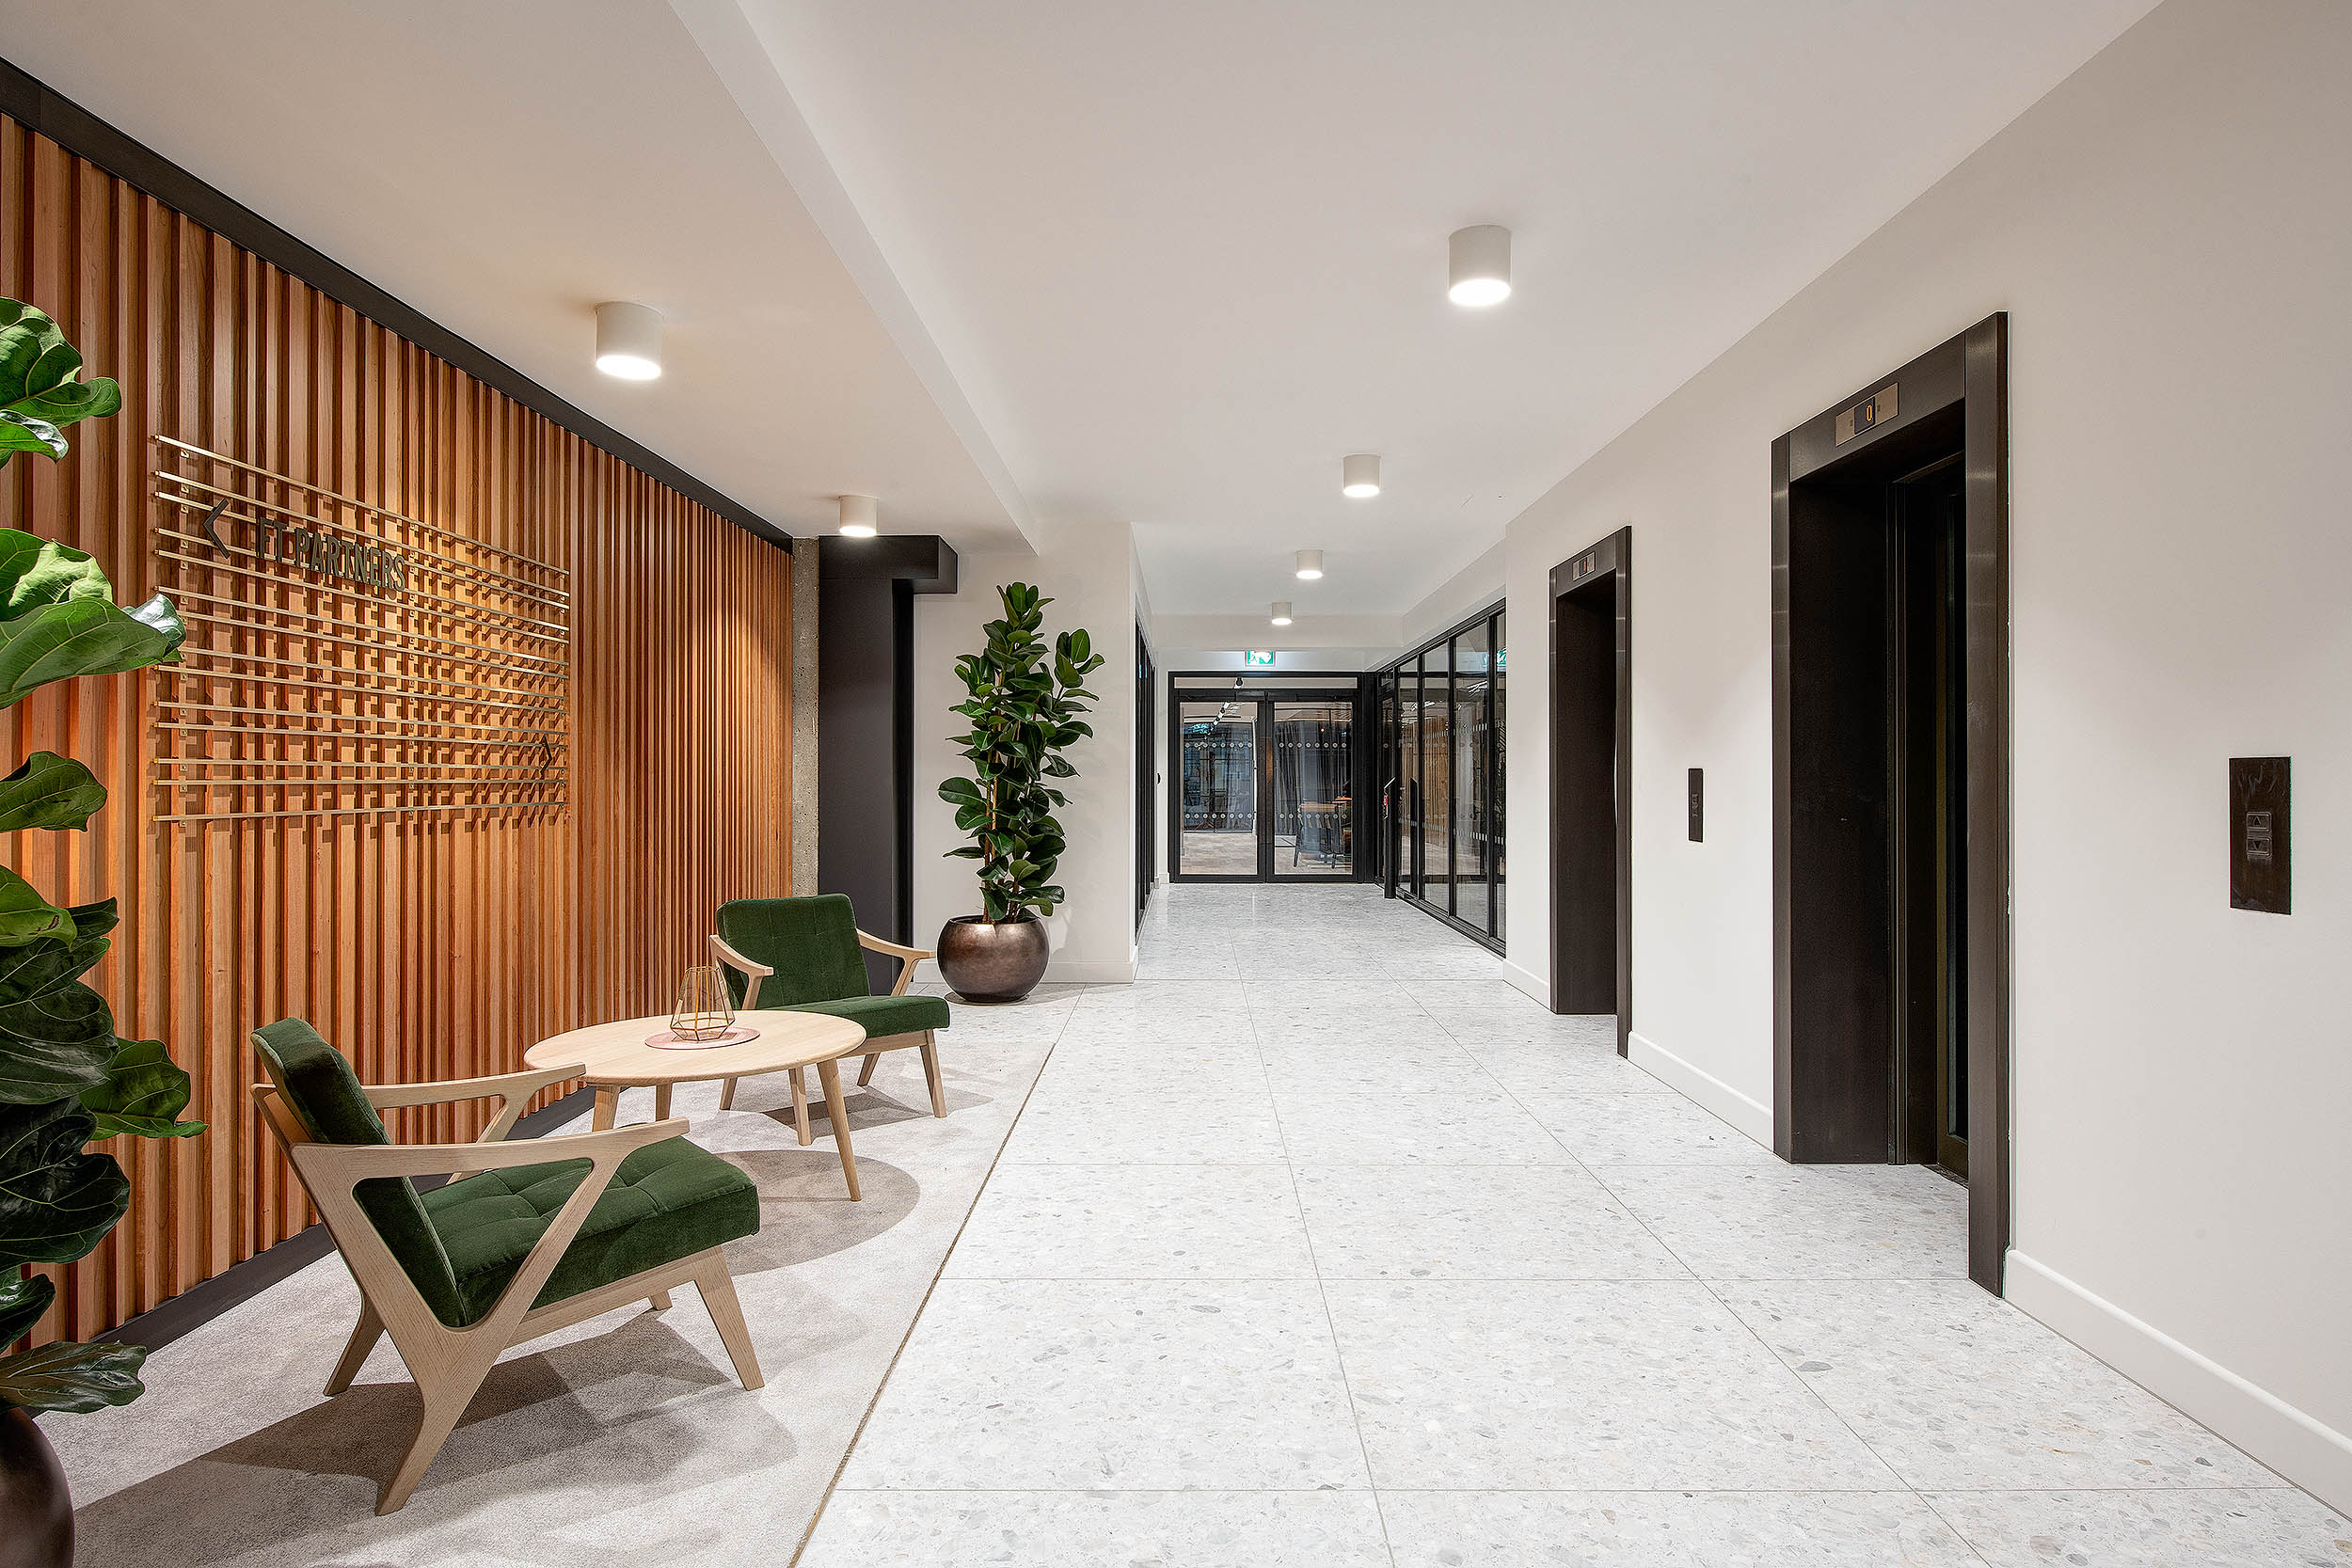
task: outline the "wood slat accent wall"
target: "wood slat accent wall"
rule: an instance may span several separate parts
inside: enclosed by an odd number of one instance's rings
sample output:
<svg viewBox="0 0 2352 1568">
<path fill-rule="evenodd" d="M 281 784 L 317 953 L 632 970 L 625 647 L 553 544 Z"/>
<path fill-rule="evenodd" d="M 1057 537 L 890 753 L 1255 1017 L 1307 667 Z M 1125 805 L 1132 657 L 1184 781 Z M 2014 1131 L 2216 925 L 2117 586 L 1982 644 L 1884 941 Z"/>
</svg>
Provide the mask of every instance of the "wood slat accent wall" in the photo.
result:
<svg viewBox="0 0 2352 1568">
<path fill-rule="evenodd" d="M 0 836 L 0 857 L 63 902 L 116 895 L 126 911 L 111 954 L 92 974 L 127 1037 L 160 1037 L 195 1077 L 201 1139 L 112 1144 L 133 1179 L 131 1213 L 93 1257 L 60 1274 L 61 1299 L 37 1338 L 97 1334 L 304 1227 L 312 1219 L 287 1167 L 252 1121 L 247 1030 L 284 1014 L 308 1017 L 375 1082 L 448 1078 L 511 1070 L 536 1039 L 592 1021 L 665 1010 L 723 898 L 789 892 L 789 556 L 2 116 L 0 119 L 0 293 L 40 305 L 126 397 L 119 416 L 72 427 L 64 463 L 21 455 L 0 469 L 0 522 L 93 552 L 129 603 L 156 591 L 151 436 L 170 436 L 569 569 L 572 587 L 572 782 L 565 808 L 183 824 L 157 824 L 155 674 L 95 678 L 47 689 L 0 718 L 8 768 L 35 748 L 89 764 L 112 796 L 87 832 Z M 484 1117 L 476 1107 L 415 1117 L 395 1136 L 472 1136 Z"/>
</svg>

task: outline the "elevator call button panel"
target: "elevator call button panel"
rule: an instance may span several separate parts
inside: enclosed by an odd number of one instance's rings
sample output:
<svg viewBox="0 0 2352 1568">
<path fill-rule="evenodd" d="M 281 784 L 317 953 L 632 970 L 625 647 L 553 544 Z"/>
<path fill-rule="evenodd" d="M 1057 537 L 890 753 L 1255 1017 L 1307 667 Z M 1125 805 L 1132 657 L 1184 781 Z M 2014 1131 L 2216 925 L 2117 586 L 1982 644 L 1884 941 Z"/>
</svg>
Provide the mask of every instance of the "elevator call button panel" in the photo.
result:
<svg viewBox="0 0 2352 1568">
<path fill-rule="evenodd" d="M 2290 757 L 2232 758 L 2229 765 L 2232 818 L 2231 904 L 2235 909 L 2281 914 L 2290 913 Z"/>
</svg>

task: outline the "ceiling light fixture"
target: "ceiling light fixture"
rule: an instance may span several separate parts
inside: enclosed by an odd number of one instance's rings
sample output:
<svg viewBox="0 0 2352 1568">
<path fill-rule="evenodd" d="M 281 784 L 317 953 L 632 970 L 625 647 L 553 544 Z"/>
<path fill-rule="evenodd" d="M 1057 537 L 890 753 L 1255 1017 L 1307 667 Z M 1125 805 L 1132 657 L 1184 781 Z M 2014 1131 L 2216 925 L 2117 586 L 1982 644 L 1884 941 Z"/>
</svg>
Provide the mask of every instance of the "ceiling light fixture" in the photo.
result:
<svg viewBox="0 0 2352 1568">
<path fill-rule="evenodd" d="M 662 316 L 648 306 L 630 302 L 607 302 L 596 306 L 596 369 L 607 374 L 628 380 L 652 380 L 662 374 L 661 355 Z"/>
<path fill-rule="evenodd" d="M 844 494 L 838 498 L 839 534 L 853 538 L 872 538 L 878 533 L 878 511 L 876 499 L 870 496 Z"/>
<path fill-rule="evenodd" d="M 1293 605 L 1291 601 L 1273 601 L 1271 607 L 1271 625 L 1278 626 L 1287 626 L 1293 623 Z"/>
<path fill-rule="evenodd" d="M 1315 580 L 1324 578 L 1324 552 L 1320 549 L 1302 549 L 1297 552 L 1295 576 L 1302 580 Z"/>
<path fill-rule="evenodd" d="M 1497 305 L 1510 294 L 1510 230 L 1500 226 L 1481 225 L 1457 230 L 1449 238 L 1449 297 L 1459 306 L 1477 308 Z"/>
<path fill-rule="evenodd" d="M 1343 495 L 1354 499 L 1366 499 L 1380 494 L 1380 457 L 1372 453 L 1358 453 L 1345 456 L 1343 463 Z"/>
</svg>

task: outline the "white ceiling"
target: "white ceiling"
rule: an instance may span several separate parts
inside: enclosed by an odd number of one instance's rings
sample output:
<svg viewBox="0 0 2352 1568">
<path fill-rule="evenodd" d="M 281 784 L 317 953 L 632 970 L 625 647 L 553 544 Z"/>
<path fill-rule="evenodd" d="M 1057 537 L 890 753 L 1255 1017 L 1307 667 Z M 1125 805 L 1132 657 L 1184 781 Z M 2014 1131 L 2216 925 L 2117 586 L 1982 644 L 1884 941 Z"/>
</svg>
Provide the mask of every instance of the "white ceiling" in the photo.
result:
<svg viewBox="0 0 2352 1568">
<path fill-rule="evenodd" d="M 880 495 L 885 528 L 1001 549 L 1058 522 L 1134 522 L 1154 609 L 1168 615 L 1250 614 L 1290 597 L 1302 616 L 1399 616 L 1494 543 L 1515 515 L 2151 8 L 2153 0 L 1203 0 L 1152 6 L 1088 0 L 0 0 L 0 54 L 587 410 L 796 532 L 828 528 L 835 493 Z M 669 314 L 669 375 L 643 387 L 608 380 L 588 366 L 595 302 L 641 298 Z M 1491 312 L 1463 312 L 1443 299 L 1445 235 L 1477 221 L 1514 229 L 1516 296 Z M 1388 489 L 1368 503 L 1337 495 L 1341 456 L 1381 451 Z M 1324 582 L 1295 582 L 1289 556 L 1303 546 L 1328 552 Z"/>
<path fill-rule="evenodd" d="M 779 74 L 1040 518 L 1135 522 L 1154 610 L 1168 614 L 1247 611 L 1291 597 L 1301 614 L 1398 614 L 1497 540 L 1509 519 L 2146 11 L 2153 0 L 1197 0 L 1158 6 L 1086 0 L 723 0 L 750 15 Z M 1479 221 L 1515 230 L 1515 297 L 1493 311 L 1464 312 L 1443 298 L 1446 235 Z M 1359 449 L 1385 455 L 1385 494 L 1364 503 L 1338 496 L 1340 457 Z M 1331 572 L 1319 585 L 1293 581 L 1291 551 L 1325 547 Z"/>
<path fill-rule="evenodd" d="M 1019 546 L 1006 506 L 674 12 L 659 0 L 405 0 L 370 5 L 314 0 L 0 0 L 0 55 L 361 275 L 762 515 L 796 532 L 831 530 L 839 493 L 876 494 L 886 530 L 945 532 L 972 545 Z M 594 304 L 612 298 L 641 300 L 665 312 L 665 375 L 652 383 L 622 383 L 593 371 Z"/>
</svg>

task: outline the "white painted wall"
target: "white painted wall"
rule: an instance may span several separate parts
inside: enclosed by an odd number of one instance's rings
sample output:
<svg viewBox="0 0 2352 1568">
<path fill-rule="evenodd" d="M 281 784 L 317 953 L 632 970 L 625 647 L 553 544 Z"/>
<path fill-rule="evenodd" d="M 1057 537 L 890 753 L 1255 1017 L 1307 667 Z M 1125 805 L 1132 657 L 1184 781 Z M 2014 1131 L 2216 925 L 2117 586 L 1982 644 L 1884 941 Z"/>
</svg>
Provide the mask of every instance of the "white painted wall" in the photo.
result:
<svg viewBox="0 0 2352 1568">
<path fill-rule="evenodd" d="M 1549 568 L 1624 523 L 1633 526 L 1634 1028 L 1648 1045 L 1706 1076 L 1678 1080 L 1748 1123 L 1771 1100 L 1769 450 L 1774 436 L 1996 309 L 2010 312 L 2013 484 L 2014 1299 L 2341 1507 L 2352 1504 L 2352 1351 L 2346 1348 L 2352 1089 L 2352 534 L 2343 465 L 2352 416 L 2352 8 L 2334 0 L 2170 0 L 1509 526 L 1510 613 L 1525 656 L 1511 695 L 1512 857 L 1528 873 L 1546 865 L 1547 728 L 1539 641 Z M 2273 752 L 2296 759 L 2296 913 L 2277 918 L 2228 908 L 2225 758 Z M 1544 878 L 1524 873 L 1511 884 L 1514 958 L 1540 974 L 1548 938 Z M 1682 772 L 1708 769 L 1708 842 L 1683 839 Z"/>
<path fill-rule="evenodd" d="M 1135 684 L 1132 660 L 1136 599 L 1129 527 L 1120 524 L 1059 528 L 1040 554 L 971 555 L 961 559 L 957 594 L 915 597 L 914 921 L 917 943 L 927 943 L 947 919 L 979 911 L 975 863 L 945 853 L 964 841 L 954 827 L 953 811 L 935 794 L 939 782 L 964 771 L 964 760 L 948 737 L 964 732 L 962 718 L 949 710 L 966 695 L 953 666 L 958 656 L 982 647 L 981 626 L 1002 614 L 997 588 L 1015 579 L 1037 585 L 1055 601 L 1043 610 L 1046 638 L 1083 626 L 1107 661 L 1088 682 L 1100 698 L 1088 721 L 1096 733 L 1067 753 L 1079 773 L 1061 784 L 1071 805 L 1057 814 L 1070 842 L 1055 879 L 1067 892 L 1068 936 L 1049 965 L 1047 979 L 1124 983 L 1134 978 Z"/>
</svg>

